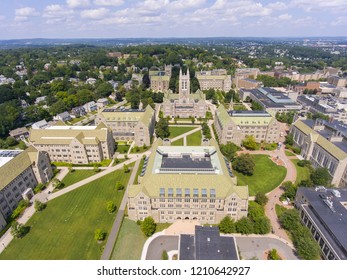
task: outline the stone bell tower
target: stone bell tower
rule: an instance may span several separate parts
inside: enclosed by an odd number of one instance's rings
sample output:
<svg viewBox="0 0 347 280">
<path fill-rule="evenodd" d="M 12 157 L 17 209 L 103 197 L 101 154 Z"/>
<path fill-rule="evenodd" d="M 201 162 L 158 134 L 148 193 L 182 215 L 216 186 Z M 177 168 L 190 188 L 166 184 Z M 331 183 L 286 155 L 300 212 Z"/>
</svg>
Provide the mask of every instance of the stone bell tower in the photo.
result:
<svg viewBox="0 0 347 280">
<path fill-rule="evenodd" d="M 189 67 L 186 74 L 182 74 L 182 69 L 180 69 L 179 78 L 179 98 L 180 100 L 188 102 L 189 101 L 190 87 L 190 80 Z"/>
</svg>

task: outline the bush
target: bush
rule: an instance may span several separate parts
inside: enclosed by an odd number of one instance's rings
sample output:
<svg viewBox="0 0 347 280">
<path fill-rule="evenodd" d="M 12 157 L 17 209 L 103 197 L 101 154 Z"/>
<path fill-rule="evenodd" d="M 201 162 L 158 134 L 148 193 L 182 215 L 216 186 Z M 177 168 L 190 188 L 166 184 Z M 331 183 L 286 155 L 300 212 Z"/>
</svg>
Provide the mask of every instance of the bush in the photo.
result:
<svg viewBox="0 0 347 280">
<path fill-rule="evenodd" d="M 162 255 L 162 260 L 168 260 L 169 258 L 166 250 L 163 250 Z"/>
<path fill-rule="evenodd" d="M 108 201 L 107 204 L 107 210 L 109 213 L 113 213 L 116 209 L 117 207 L 113 201 Z"/>
<path fill-rule="evenodd" d="M 309 160 L 299 160 L 297 163 L 298 166 L 303 167 L 308 166 L 306 167 L 311 166 L 311 164 Z"/>
<path fill-rule="evenodd" d="M 317 168 L 312 172 L 311 177 L 311 179 L 314 185 L 319 186 L 327 186 L 330 184 L 331 178 L 330 174 L 327 168 Z"/>
<path fill-rule="evenodd" d="M 252 234 L 253 232 L 253 224 L 251 220 L 249 218 L 243 217 L 235 223 L 236 231 L 237 232 L 243 234 Z"/>
<path fill-rule="evenodd" d="M 220 231 L 220 232 L 225 233 L 234 233 L 235 231 L 235 225 L 234 221 L 229 217 L 231 216 L 225 216 L 221 221 L 218 226 Z"/>
<path fill-rule="evenodd" d="M 16 221 L 14 221 L 11 226 L 11 234 L 16 238 L 21 238 L 23 237 L 29 232 L 30 228 L 31 227 L 26 227 L 22 224 L 21 224 Z"/>
<path fill-rule="evenodd" d="M 125 190 L 124 189 L 124 185 L 119 181 L 116 182 L 116 187 L 117 191 Z"/>
<path fill-rule="evenodd" d="M 21 200 L 18 205 L 16 209 L 13 212 L 11 216 L 11 219 L 16 219 L 30 204 L 29 200 Z"/>
<path fill-rule="evenodd" d="M 243 147 L 244 147 L 249 150 L 257 150 L 259 149 L 259 145 L 260 144 L 256 143 L 254 136 L 250 135 L 248 136 L 246 136 L 244 140 L 242 142 Z"/>
<path fill-rule="evenodd" d="M 270 150 L 271 151 L 276 150 L 277 146 L 277 144 L 275 143 L 268 143 L 270 144 L 265 144 L 264 149 L 266 150 Z"/>
<path fill-rule="evenodd" d="M 100 241 L 101 241 L 105 240 L 106 236 L 106 232 L 101 229 L 97 229 L 95 230 L 95 234 L 94 236 L 95 240 Z"/>
<path fill-rule="evenodd" d="M 129 168 L 128 165 L 124 164 L 123 167 L 123 169 L 124 173 L 128 173 L 129 172 Z"/>
<path fill-rule="evenodd" d="M 275 249 L 273 249 L 269 251 L 267 259 L 270 260 L 280 260 L 282 259 L 278 254 L 277 250 Z"/>
<path fill-rule="evenodd" d="M 47 205 L 46 204 L 41 202 L 42 201 L 36 200 L 35 199 L 34 206 L 35 210 L 37 211 L 41 211 L 45 209 Z"/>
<path fill-rule="evenodd" d="M 34 188 L 34 192 L 35 194 L 39 193 L 46 188 L 46 187 L 44 184 L 40 183 Z"/>
<path fill-rule="evenodd" d="M 144 219 L 144 220 L 141 224 L 141 229 L 144 234 L 148 237 L 152 235 L 153 235 L 154 231 L 155 233 L 156 227 L 156 223 L 155 223 L 153 218 L 152 217 L 148 217 Z"/>
<path fill-rule="evenodd" d="M 301 148 L 297 147 L 292 147 L 292 151 L 297 154 L 300 154 L 301 150 Z"/>
<path fill-rule="evenodd" d="M 251 155 L 247 154 L 243 154 L 235 158 L 232 165 L 235 170 L 245 175 L 251 176 L 252 175 L 253 175 L 255 164 L 254 159 Z"/>
</svg>

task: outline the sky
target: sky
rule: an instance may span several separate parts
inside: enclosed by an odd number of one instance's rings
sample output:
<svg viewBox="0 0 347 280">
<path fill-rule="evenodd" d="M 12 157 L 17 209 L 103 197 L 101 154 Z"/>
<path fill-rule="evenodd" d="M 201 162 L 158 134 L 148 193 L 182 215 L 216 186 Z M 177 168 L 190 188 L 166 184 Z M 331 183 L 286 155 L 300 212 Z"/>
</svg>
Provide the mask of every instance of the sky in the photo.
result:
<svg viewBox="0 0 347 280">
<path fill-rule="evenodd" d="M 0 39 L 43 38 L 139 38 L 150 37 L 154 38 L 177 37 L 300 37 L 327 36 L 347 36 L 347 0 L 289 0 L 285 1 L 267 0 L 258 1 L 248 0 L 134 0 L 7 0 L 0 0 Z"/>
</svg>

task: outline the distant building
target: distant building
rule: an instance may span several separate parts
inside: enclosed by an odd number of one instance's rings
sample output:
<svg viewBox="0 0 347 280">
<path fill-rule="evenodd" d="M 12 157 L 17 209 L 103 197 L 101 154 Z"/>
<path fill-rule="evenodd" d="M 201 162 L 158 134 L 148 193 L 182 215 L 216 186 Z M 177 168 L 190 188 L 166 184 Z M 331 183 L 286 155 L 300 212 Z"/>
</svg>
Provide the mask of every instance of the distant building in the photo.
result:
<svg viewBox="0 0 347 280">
<path fill-rule="evenodd" d="M 320 83 L 315 81 L 306 81 L 308 82 L 298 84 L 294 86 L 294 90 L 301 94 L 306 90 L 314 91 L 318 92 L 320 87 Z"/>
<path fill-rule="evenodd" d="M 54 120 L 65 122 L 71 120 L 72 118 L 68 112 L 66 111 L 64 112 L 59 114 L 53 117 Z"/>
<path fill-rule="evenodd" d="M 280 133 L 280 125 L 274 116 L 265 111 L 227 111 L 222 105 L 218 107 L 215 113 L 214 125 L 219 139 L 220 144 L 226 144 L 227 142 L 231 142 L 240 145 L 246 136 L 250 135 L 254 136 L 255 140 L 259 143 L 263 141 L 269 143 L 279 142 Z"/>
<path fill-rule="evenodd" d="M 242 79 L 246 79 L 247 78 L 252 79 L 256 79 L 260 72 L 261 71 L 257 68 L 237 68 L 235 72 L 235 77 Z"/>
<path fill-rule="evenodd" d="M 131 109 L 113 109 L 111 108 L 102 110 L 96 117 L 95 122 L 97 124 L 103 123 L 113 130 L 112 131 L 113 136 L 116 141 L 135 141 L 135 145 L 140 146 L 146 145 L 149 146 L 151 138 L 154 132 L 155 122 L 155 111 L 148 105 L 145 110 Z"/>
<path fill-rule="evenodd" d="M 100 124 L 97 126 L 54 126 L 44 129 L 31 130 L 29 140 L 30 144 L 40 151 L 44 151 L 48 153 L 51 161 L 60 162 L 67 162 L 75 164 L 86 164 L 96 162 L 100 162 L 106 159 L 112 158 L 114 151 L 114 141 L 112 137 L 112 132 L 104 124 Z"/>
<path fill-rule="evenodd" d="M 154 70 L 150 70 L 149 73 L 150 85 L 150 89 L 155 92 L 165 92 L 169 90 L 169 84 L 171 76 L 172 70 L 172 66 L 170 65 L 165 65 L 164 70 L 164 71 L 159 70 L 161 69 Z"/>
<path fill-rule="evenodd" d="M 310 231 L 313 237 L 320 247 L 323 258 L 329 260 L 347 260 L 347 222 L 346 218 L 347 212 L 346 206 L 347 196 L 347 189 L 327 189 L 323 187 L 317 187 L 316 189 L 310 188 L 298 188 L 296 195 L 295 204 L 300 212 L 300 218 L 302 222 Z"/>
<path fill-rule="evenodd" d="M 17 140 L 22 140 L 23 138 L 27 138 L 29 136 L 29 132 L 27 128 L 26 127 L 22 127 L 20 128 L 19 128 L 9 131 L 9 135 L 13 137 Z"/>
<path fill-rule="evenodd" d="M 98 99 L 96 103 L 98 108 L 103 108 L 109 104 L 109 100 L 106 98 L 102 98 Z"/>
<path fill-rule="evenodd" d="M 189 68 L 186 74 L 182 74 L 182 70 L 180 70 L 179 79 L 179 94 L 166 93 L 164 97 L 163 105 L 162 105 L 164 116 L 169 116 L 173 117 L 177 116 L 181 118 L 196 117 L 205 117 L 206 113 L 207 105 L 205 100 L 205 96 L 199 89 L 195 94 L 191 94 L 190 89 L 190 79 Z"/>
<path fill-rule="evenodd" d="M 71 117 L 76 118 L 83 116 L 87 114 L 86 109 L 82 106 L 78 106 L 80 107 L 75 107 L 71 109 Z"/>
<path fill-rule="evenodd" d="M 235 238 L 231 236 L 221 236 L 219 232 L 219 228 L 216 226 L 211 227 L 207 226 L 195 226 L 195 234 L 180 234 L 179 239 L 179 260 L 239 260 L 239 257 Z"/>
<path fill-rule="evenodd" d="M 239 93 L 242 100 L 245 100 L 248 96 L 252 100 L 262 105 L 265 110 L 269 109 L 275 112 L 285 112 L 294 110 L 297 111 L 301 110 L 302 106 L 289 97 L 288 98 L 289 93 L 285 93 L 276 89 L 272 88 L 264 87 L 265 88 L 247 89 L 240 89 Z M 297 97 L 297 92 L 296 95 Z"/>
<path fill-rule="evenodd" d="M 37 105 L 41 102 L 45 101 L 47 97 L 48 96 L 40 96 L 42 97 L 37 97 L 35 101 L 36 106 Z"/>
<path fill-rule="evenodd" d="M 6 225 L 6 218 L 7 220 L 23 198 L 23 194 L 29 189 L 34 189 L 38 183 L 46 183 L 53 177 L 53 173 L 47 153 L 39 151 L 33 147 L 30 147 L 24 151 L 18 150 L 0 150 L 0 230 Z"/>
<path fill-rule="evenodd" d="M 247 78 L 243 78 L 235 77 L 233 80 L 233 82 L 236 88 L 242 88 L 249 89 L 258 88 L 263 86 L 263 83 L 259 81 L 253 79 Z"/>
<path fill-rule="evenodd" d="M 329 122 L 317 119 L 316 121 L 312 120 L 299 120 L 295 121 L 290 130 L 293 135 L 294 145 L 301 148 L 300 155 L 305 159 L 310 161 L 314 167 L 320 167 L 327 168 L 332 178 L 332 184 L 339 187 L 347 187 L 347 125 L 337 121 Z"/>
<path fill-rule="evenodd" d="M 96 83 L 96 79 L 94 78 L 89 78 L 86 80 L 86 84 L 94 85 Z"/>
<path fill-rule="evenodd" d="M 158 223 L 173 222 L 177 220 L 195 220 L 203 224 L 217 224 L 227 215 L 236 220 L 247 216 L 248 206 L 248 186 L 236 186 L 236 179 L 231 170 L 230 163 L 223 157 L 215 140 L 211 138 L 210 145 L 202 146 L 163 146 L 163 141 L 159 139 L 153 144 L 151 155 L 145 161 L 139 180 L 139 185 L 128 186 L 128 215 L 131 220 L 143 220 L 150 215 Z"/>
<path fill-rule="evenodd" d="M 217 69 L 210 71 L 206 71 L 196 72 L 196 77 L 198 80 L 200 85 L 200 89 L 202 90 L 206 90 L 211 89 L 218 90 L 226 92 L 228 92 L 231 88 L 232 81 L 231 80 L 231 76 L 227 74 L 225 69 Z"/>
<path fill-rule="evenodd" d="M 338 76 L 329 76 L 327 80 L 328 83 L 334 85 L 336 87 L 345 87 L 347 83 L 347 78 L 343 78 Z"/>
</svg>

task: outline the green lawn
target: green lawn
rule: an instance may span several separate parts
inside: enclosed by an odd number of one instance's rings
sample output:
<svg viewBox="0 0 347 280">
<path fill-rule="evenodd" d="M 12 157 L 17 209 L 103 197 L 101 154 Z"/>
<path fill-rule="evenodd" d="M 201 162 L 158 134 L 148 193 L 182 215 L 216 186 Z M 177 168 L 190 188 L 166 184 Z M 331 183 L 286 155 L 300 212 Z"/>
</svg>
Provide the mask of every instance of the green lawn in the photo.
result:
<svg viewBox="0 0 347 280">
<path fill-rule="evenodd" d="M 196 128 L 197 127 L 177 127 L 169 126 L 170 135 L 169 138 L 171 138 L 171 139 L 176 137 L 187 132 L 192 130 Z"/>
<path fill-rule="evenodd" d="M 285 150 L 285 155 L 288 156 L 297 156 L 295 154 L 287 150 Z"/>
<path fill-rule="evenodd" d="M 303 167 L 301 167 L 298 165 L 297 164 L 299 160 L 300 159 L 293 159 L 290 161 L 292 161 L 296 168 L 297 173 L 296 184 L 303 180 L 308 180 L 310 177 L 310 172 L 309 168 L 305 166 Z"/>
<path fill-rule="evenodd" d="M 118 152 L 122 154 L 127 153 L 130 147 L 130 145 L 120 145 L 118 144 L 115 152 Z"/>
<path fill-rule="evenodd" d="M 128 159 L 122 158 L 117 158 L 117 161 L 115 158 L 115 161 L 114 161 L 112 166 L 118 165 L 119 164 L 127 160 Z"/>
<path fill-rule="evenodd" d="M 194 133 L 187 136 L 187 146 L 200 146 L 201 144 L 202 135 L 201 137 L 201 131 L 196 131 L 198 132 L 194 132 Z"/>
<path fill-rule="evenodd" d="M 72 164 L 73 167 L 94 167 L 96 165 L 100 167 L 106 167 L 110 164 L 112 160 L 110 159 L 104 159 L 103 161 L 96 163 L 90 162 L 92 163 L 86 164 Z M 67 167 L 71 166 L 71 163 L 67 162 L 52 162 L 51 164 L 58 167 Z"/>
<path fill-rule="evenodd" d="M 105 230 L 109 235 L 116 214 L 109 214 L 106 209 L 106 205 L 107 201 L 113 200 L 118 207 L 123 197 L 124 191 L 118 192 L 115 189 L 115 182 L 120 181 L 126 186 L 131 173 L 125 173 L 121 170 L 107 175 L 80 188 L 68 193 L 49 202 L 46 209 L 42 212 L 35 214 L 29 221 L 27 225 L 31 227 L 30 231 L 24 238 L 13 240 L 5 251 L 0 255 L 0 259 L 34 259 L 38 260 L 45 259 L 51 259 L 55 260 L 64 259 L 84 260 L 89 259 L 95 260 L 100 259 L 106 240 L 100 244 L 94 240 L 94 231 L 99 228 Z"/>
<path fill-rule="evenodd" d="M 282 182 L 286 175 L 286 169 L 282 166 L 278 166 L 269 159 L 269 157 L 265 155 L 253 155 L 255 162 L 255 167 L 254 172 L 252 176 L 246 176 L 233 170 L 237 178 L 238 185 L 249 185 L 249 192 L 250 196 L 254 196 L 257 192 L 267 193 L 277 187 Z"/>
<path fill-rule="evenodd" d="M 172 146 L 183 146 L 184 145 L 184 141 L 182 137 L 181 139 L 179 139 L 171 143 Z"/>
<path fill-rule="evenodd" d="M 242 110 L 240 111 L 244 111 L 248 110 L 246 106 L 242 105 L 234 105 L 233 108 L 233 110 L 237 111 Z"/>
<path fill-rule="evenodd" d="M 63 178 L 62 183 L 64 184 L 64 188 L 65 187 L 69 186 L 84 179 L 96 174 L 94 171 L 95 170 L 75 170 L 72 172 L 70 172 Z"/>
<path fill-rule="evenodd" d="M 142 147 L 134 146 L 131 150 L 130 152 L 131 154 L 136 153 L 134 154 L 139 153 L 143 153 L 149 150 L 150 148 L 150 146 Z"/>
<path fill-rule="evenodd" d="M 124 219 L 119 233 L 117 239 L 111 258 L 111 260 L 140 260 L 143 246 L 147 238 L 142 232 L 139 225 L 137 225 L 135 221 L 130 220 L 125 217 Z M 164 223 L 166 224 L 157 224 L 156 232 L 162 231 L 172 224 Z"/>
</svg>

